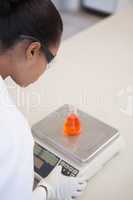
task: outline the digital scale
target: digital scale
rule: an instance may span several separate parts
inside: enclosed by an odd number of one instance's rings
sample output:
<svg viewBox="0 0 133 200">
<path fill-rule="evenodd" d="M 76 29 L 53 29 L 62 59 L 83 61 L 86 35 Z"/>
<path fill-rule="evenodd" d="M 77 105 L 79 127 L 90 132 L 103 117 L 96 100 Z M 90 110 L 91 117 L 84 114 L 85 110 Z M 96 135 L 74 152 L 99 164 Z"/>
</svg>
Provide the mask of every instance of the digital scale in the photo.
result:
<svg viewBox="0 0 133 200">
<path fill-rule="evenodd" d="M 69 113 L 69 105 L 65 105 L 52 113 L 38 123 L 33 126 L 32 130 L 35 141 L 34 156 L 35 184 L 35 185 L 43 178 L 47 177 L 52 170 L 58 165 L 62 165 L 62 173 L 67 176 L 73 176 L 71 177 L 81 176 L 85 176 L 88 180 L 92 177 L 110 160 L 117 154 L 118 154 L 123 146 L 123 140 L 118 131 L 114 128 L 96 119 L 84 112 L 78 110 L 78 114 L 80 118 L 82 127 L 81 134 L 78 136 L 65 136 L 63 130 L 64 122 Z"/>
</svg>

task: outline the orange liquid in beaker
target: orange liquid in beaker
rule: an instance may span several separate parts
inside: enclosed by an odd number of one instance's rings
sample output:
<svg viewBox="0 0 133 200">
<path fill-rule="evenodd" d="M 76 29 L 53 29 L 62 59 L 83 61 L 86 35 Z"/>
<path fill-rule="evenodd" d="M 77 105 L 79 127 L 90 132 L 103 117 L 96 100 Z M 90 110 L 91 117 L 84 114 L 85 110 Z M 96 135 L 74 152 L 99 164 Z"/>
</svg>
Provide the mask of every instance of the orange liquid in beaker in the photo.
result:
<svg viewBox="0 0 133 200">
<path fill-rule="evenodd" d="M 64 134 L 67 136 L 75 136 L 80 135 L 81 131 L 81 125 L 79 117 L 75 114 L 72 114 L 68 116 L 64 124 Z"/>
</svg>

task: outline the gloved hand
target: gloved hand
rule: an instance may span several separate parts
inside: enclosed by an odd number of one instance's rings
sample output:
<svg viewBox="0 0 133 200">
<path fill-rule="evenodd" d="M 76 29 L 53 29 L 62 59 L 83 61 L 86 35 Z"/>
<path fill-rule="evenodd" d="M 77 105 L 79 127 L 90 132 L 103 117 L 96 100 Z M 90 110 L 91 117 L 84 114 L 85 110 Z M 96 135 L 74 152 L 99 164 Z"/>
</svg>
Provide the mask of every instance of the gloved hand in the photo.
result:
<svg viewBox="0 0 133 200">
<path fill-rule="evenodd" d="M 48 200 L 70 200 L 77 199 L 83 192 L 87 186 L 87 181 L 83 178 L 69 177 L 65 176 L 61 173 L 62 169 L 62 167 L 61 166 L 57 166 L 48 177 L 42 180 L 39 184 L 41 187 L 41 185 L 46 187 L 48 191 Z"/>
</svg>

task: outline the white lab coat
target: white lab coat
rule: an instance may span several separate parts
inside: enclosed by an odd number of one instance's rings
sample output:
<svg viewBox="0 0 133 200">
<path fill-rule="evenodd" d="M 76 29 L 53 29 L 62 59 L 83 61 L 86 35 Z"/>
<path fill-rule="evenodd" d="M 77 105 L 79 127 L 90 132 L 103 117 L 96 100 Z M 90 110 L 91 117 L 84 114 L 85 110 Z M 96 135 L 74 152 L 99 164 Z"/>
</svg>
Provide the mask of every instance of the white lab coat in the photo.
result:
<svg viewBox="0 0 133 200">
<path fill-rule="evenodd" d="M 33 149 L 34 143 L 31 132 L 30 128 L 24 116 L 19 111 L 16 106 L 13 102 L 9 95 L 5 84 L 2 78 L 0 76 L 0 199 L 3 200 L 46 200 L 46 191 L 42 188 L 38 188 L 34 193 L 32 192 L 34 176 L 33 167 Z"/>
</svg>

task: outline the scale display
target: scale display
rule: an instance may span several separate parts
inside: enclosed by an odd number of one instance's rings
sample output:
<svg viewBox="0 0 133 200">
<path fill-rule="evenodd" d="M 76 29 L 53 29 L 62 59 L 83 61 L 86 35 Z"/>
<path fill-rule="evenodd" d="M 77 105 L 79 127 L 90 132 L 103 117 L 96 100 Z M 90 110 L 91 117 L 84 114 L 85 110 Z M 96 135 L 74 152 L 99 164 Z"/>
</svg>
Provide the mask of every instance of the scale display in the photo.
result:
<svg viewBox="0 0 133 200">
<path fill-rule="evenodd" d="M 41 146 L 39 144 L 35 143 L 34 152 L 34 166 L 35 170 L 41 177 L 45 178 L 54 168 L 58 163 L 60 160 L 60 158 L 55 155 L 47 150 Z"/>
</svg>

